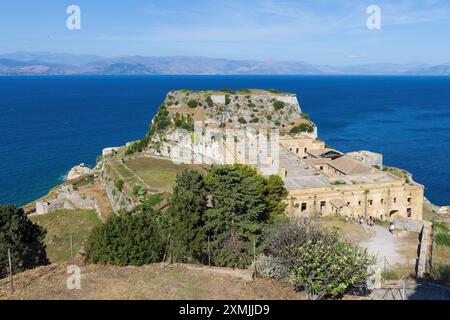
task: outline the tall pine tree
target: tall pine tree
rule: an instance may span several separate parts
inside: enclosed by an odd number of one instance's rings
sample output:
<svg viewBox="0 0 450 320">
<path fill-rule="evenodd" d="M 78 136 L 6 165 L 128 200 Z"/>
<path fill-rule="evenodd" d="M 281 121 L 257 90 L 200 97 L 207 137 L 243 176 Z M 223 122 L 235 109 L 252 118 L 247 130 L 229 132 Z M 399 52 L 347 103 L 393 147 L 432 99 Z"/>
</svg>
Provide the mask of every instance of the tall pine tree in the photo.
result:
<svg viewBox="0 0 450 320">
<path fill-rule="evenodd" d="M 168 212 L 170 239 L 170 253 L 172 258 L 177 262 L 187 262 L 193 259 L 199 262 L 204 262 L 204 255 L 203 246 L 206 241 L 206 234 L 204 224 L 204 216 L 207 205 L 207 195 L 202 175 L 194 170 L 185 170 L 177 176 L 176 183 L 170 201 L 170 206 Z"/>
<path fill-rule="evenodd" d="M 267 219 L 267 205 L 265 197 L 266 185 L 265 178 L 258 175 L 254 168 L 244 165 L 226 165 L 222 166 L 213 166 L 205 177 L 205 181 L 212 200 L 212 207 L 206 211 L 206 228 L 211 237 L 211 248 L 212 260 L 215 265 L 234 267 L 244 267 L 251 264 L 253 256 L 253 242 L 259 245 L 261 241 L 260 237 L 264 224 Z"/>
<path fill-rule="evenodd" d="M 11 205 L 9 206 L 0 206 L 0 278 L 7 275 L 8 258 L 7 253 L 9 248 L 11 252 L 12 267 L 14 272 L 20 272 L 41 265 L 49 263 L 46 254 L 44 240 L 46 233 L 45 229 L 29 220 L 23 209 Z"/>
</svg>

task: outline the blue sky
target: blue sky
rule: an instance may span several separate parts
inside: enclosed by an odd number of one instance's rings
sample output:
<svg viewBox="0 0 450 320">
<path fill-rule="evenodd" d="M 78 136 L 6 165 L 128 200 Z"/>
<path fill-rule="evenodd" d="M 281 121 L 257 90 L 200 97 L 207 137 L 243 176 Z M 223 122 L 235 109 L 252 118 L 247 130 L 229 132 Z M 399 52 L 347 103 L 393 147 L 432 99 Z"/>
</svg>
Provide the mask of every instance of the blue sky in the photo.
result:
<svg viewBox="0 0 450 320">
<path fill-rule="evenodd" d="M 234 59 L 275 60 L 291 60 L 322 64 L 358 64 L 382 62 L 402 63 L 411 62 L 421 62 L 435 64 L 450 62 L 450 0 L 411 0 L 407 1 L 363 0 L 283 0 L 218 0 L 179 1 L 171 0 L 129 0 L 125 1 L 87 0 L 51 0 L 29 1 L 16 0 L 0 2 L 0 53 L 20 51 L 42 51 L 96 54 L 108 56 L 125 55 L 167 56 L 180 55 L 218 57 Z M 66 29 L 66 8 L 72 4 L 80 5 L 82 30 L 70 30 Z M 370 30 L 366 28 L 367 7 L 374 4 L 381 8 L 381 30 Z"/>
</svg>

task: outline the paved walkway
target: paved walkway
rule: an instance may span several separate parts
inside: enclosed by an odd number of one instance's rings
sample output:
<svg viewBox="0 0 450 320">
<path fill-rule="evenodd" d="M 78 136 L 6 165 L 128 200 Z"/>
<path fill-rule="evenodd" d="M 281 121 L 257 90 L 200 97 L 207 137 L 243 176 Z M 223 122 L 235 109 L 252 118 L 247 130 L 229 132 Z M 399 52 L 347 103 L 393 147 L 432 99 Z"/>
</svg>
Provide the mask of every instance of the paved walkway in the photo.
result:
<svg viewBox="0 0 450 320">
<path fill-rule="evenodd" d="M 360 243 L 363 246 L 373 255 L 378 258 L 378 264 L 380 268 L 384 268 L 384 258 L 386 258 L 388 263 L 392 266 L 399 264 L 405 264 L 410 263 L 410 257 L 405 256 L 401 251 L 412 244 L 402 241 L 401 237 L 403 231 L 398 234 L 391 234 L 387 228 L 376 225 L 373 227 L 364 226 L 365 229 L 374 234 L 371 238 Z"/>
</svg>

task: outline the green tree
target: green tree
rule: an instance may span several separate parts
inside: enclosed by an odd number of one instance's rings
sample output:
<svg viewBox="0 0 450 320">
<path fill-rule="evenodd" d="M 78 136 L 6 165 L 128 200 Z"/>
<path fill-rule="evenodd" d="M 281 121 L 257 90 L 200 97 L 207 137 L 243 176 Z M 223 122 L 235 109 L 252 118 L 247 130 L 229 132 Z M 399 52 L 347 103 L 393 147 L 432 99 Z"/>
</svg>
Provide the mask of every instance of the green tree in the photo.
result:
<svg viewBox="0 0 450 320">
<path fill-rule="evenodd" d="M 273 106 L 276 111 L 278 111 L 284 108 L 285 107 L 285 103 L 282 101 L 277 100 L 273 102 Z"/>
<path fill-rule="evenodd" d="M 282 207 L 279 201 L 286 193 L 279 188 L 279 182 L 272 178 L 270 185 L 267 179 L 257 174 L 254 168 L 244 165 L 225 165 L 221 166 L 213 166 L 205 176 L 205 183 L 211 198 L 212 207 L 207 210 L 205 223 L 206 229 L 211 238 L 211 248 L 212 262 L 216 265 L 234 267 L 246 267 L 252 262 L 253 254 L 253 242 L 255 242 L 257 251 L 260 252 L 263 241 L 262 234 L 271 217 L 277 214 Z"/>
<path fill-rule="evenodd" d="M 310 133 L 314 131 L 314 127 L 311 125 L 307 123 L 302 123 L 302 124 L 292 127 L 292 128 L 289 133 L 290 135 L 294 135 L 298 134 L 302 132 L 306 132 Z"/>
<path fill-rule="evenodd" d="M 10 205 L 8 206 L 0 206 L 0 279 L 7 275 L 8 258 L 6 250 L 11 249 L 11 254 L 12 266 L 15 273 L 30 269 L 40 265 L 49 264 L 46 254 L 44 240 L 46 233 L 45 229 L 29 220 L 24 211 L 24 210 L 15 206 Z"/>
<path fill-rule="evenodd" d="M 207 198 L 203 176 L 194 170 L 183 170 L 177 177 L 176 184 L 169 202 L 170 206 L 168 212 L 169 225 L 171 244 L 170 252 L 173 259 L 180 262 L 186 262 L 193 258 L 198 261 L 202 262 L 203 256 L 202 247 L 205 242 L 206 236 L 204 224 L 204 215 L 206 210 Z"/>
<path fill-rule="evenodd" d="M 124 212 L 119 215 L 115 215 L 111 217 L 103 224 L 94 229 L 88 239 L 86 247 L 88 258 L 91 262 L 116 265 L 122 266 L 127 265 L 142 265 L 161 261 L 163 257 L 166 244 L 166 238 L 163 232 L 164 228 L 163 218 L 158 212 L 154 212 L 150 205 L 144 204 L 132 212 Z"/>
<path fill-rule="evenodd" d="M 268 218 L 271 223 L 274 222 L 287 219 L 285 211 L 287 204 L 283 202 L 286 198 L 288 194 L 283 181 L 280 176 L 274 175 L 270 175 L 266 180 L 266 189 L 264 195 L 265 195 L 266 209 L 268 213 Z"/>
<path fill-rule="evenodd" d="M 194 99 L 190 99 L 187 103 L 187 105 L 190 106 L 188 107 L 193 109 L 196 108 L 198 106 L 198 102 Z"/>
</svg>

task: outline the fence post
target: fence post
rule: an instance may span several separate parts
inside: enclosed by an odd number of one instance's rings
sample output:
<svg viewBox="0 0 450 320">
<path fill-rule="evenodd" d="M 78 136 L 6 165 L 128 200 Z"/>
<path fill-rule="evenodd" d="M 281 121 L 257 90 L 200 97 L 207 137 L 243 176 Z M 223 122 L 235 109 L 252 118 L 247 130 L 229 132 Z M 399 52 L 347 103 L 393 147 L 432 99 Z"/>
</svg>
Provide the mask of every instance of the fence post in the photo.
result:
<svg viewBox="0 0 450 320">
<path fill-rule="evenodd" d="M 71 232 L 70 237 L 70 247 L 71 253 L 72 265 L 76 264 L 74 262 L 73 242 L 73 235 Z"/>
<path fill-rule="evenodd" d="M 253 263 L 254 267 L 253 274 L 256 279 L 257 268 L 256 267 L 256 243 L 254 239 L 253 244 Z"/>
<path fill-rule="evenodd" d="M 211 267 L 211 263 L 210 248 L 210 236 L 208 236 L 207 240 L 208 238 L 208 263 L 210 269 Z"/>
<path fill-rule="evenodd" d="M 10 289 L 12 293 L 13 291 L 14 293 L 13 275 L 12 272 L 12 266 L 11 255 L 10 248 L 8 248 L 8 254 L 9 270 Z"/>
</svg>

